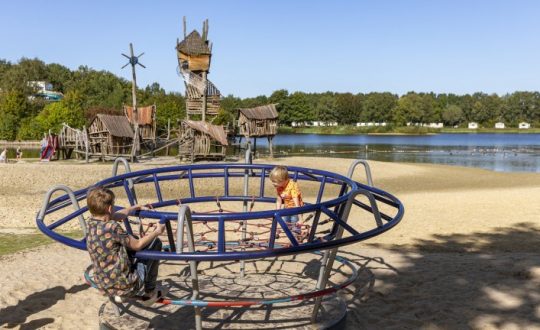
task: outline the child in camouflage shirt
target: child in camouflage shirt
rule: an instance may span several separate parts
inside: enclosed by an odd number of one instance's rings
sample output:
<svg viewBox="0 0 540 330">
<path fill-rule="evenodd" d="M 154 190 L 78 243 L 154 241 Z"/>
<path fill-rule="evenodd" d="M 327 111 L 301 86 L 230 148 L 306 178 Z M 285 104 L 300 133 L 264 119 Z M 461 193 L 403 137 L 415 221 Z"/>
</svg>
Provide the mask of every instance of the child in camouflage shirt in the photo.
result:
<svg viewBox="0 0 540 330">
<path fill-rule="evenodd" d="M 138 294 L 144 287 L 144 293 L 142 297 L 143 304 L 149 306 L 166 294 L 165 290 L 157 290 L 156 286 L 159 264 L 159 260 L 139 260 L 135 262 L 128 252 L 145 249 L 161 251 L 162 244 L 158 237 L 165 229 L 164 224 L 158 224 L 154 231 L 141 238 L 137 238 L 127 233 L 118 222 L 124 219 L 133 212 L 141 209 L 141 205 L 135 205 L 113 213 L 115 196 L 111 190 L 97 187 L 90 190 L 87 195 L 88 208 L 92 216 L 87 222 L 87 229 L 86 243 L 93 265 L 95 283 L 100 290 L 109 296 L 132 297 Z"/>
</svg>

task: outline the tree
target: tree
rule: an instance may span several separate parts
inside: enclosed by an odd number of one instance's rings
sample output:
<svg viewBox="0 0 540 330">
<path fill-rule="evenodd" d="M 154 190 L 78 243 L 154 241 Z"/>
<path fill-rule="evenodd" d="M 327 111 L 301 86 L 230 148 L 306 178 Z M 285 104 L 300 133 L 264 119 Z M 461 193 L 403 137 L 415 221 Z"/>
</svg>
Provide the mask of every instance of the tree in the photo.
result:
<svg viewBox="0 0 540 330">
<path fill-rule="evenodd" d="M 362 111 L 359 118 L 359 121 L 366 122 L 386 122 L 391 120 L 391 116 L 393 109 L 397 106 L 398 100 L 398 96 L 387 92 L 383 93 L 370 93 L 366 95 L 364 100 L 362 103 Z"/>
<path fill-rule="evenodd" d="M 392 116 L 394 122 L 400 125 L 404 125 L 409 122 L 414 123 L 423 123 L 425 119 L 429 118 L 428 114 L 433 111 L 433 99 L 431 95 L 425 94 L 419 94 L 412 92 L 410 92 L 400 98 L 397 105 L 394 109 Z"/>
<path fill-rule="evenodd" d="M 4 93 L 3 92 L 0 98 L 0 139 L 11 140 L 15 139 L 21 120 L 28 112 L 28 102 L 26 97 L 22 92 L 15 90 L 11 90 Z"/>
<path fill-rule="evenodd" d="M 72 71 L 66 67 L 55 63 L 50 64 L 46 65 L 46 80 L 53 85 L 54 90 L 62 93 L 66 93 L 66 84 L 72 79 L 73 75 Z"/>
<path fill-rule="evenodd" d="M 306 94 L 302 92 L 296 92 L 291 94 L 288 98 L 284 103 L 280 114 L 279 121 L 283 123 L 289 124 L 293 122 L 297 122 L 310 121 L 313 117 L 308 106 L 308 102 Z"/>
<path fill-rule="evenodd" d="M 445 124 L 453 126 L 460 123 L 463 119 L 463 113 L 460 107 L 452 104 L 444 108 L 442 113 L 442 117 Z"/>
<path fill-rule="evenodd" d="M 315 112 L 314 119 L 317 121 L 329 122 L 333 122 L 337 120 L 336 115 L 336 99 L 332 93 L 328 92 L 319 97 L 318 101 L 315 107 Z"/>
<path fill-rule="evenodd" d="M 283 106 L 286 102 L 289 96 L 289 92 L 285 89 L 281 89 L 273 92 L 269 98 L 269 100 L 268 98 L 269 103 L 277 104 L 276 109 L 279 115 L 283 111 Z M 279 121 L 281 122 L 282 121 L 281 116 L 280 115 Z"/>
<path fill-rule="evenodd" d="M 337 120 L 339 124 L 350 124 L 356 122 L 360 116 L 361 107 L 358 101 L 354 95 L 350 93 L 340 93 L 336 95 L 336 114 Z"/>
<path fill-rule="evenodd" d="M 63 123 L 65 123 L 72 127 L 82 127 L 85 123 L 82 107 L 83 103 L 83 98 L 78 92 L 74 91 L 75 92 L 68 92 L 65 98 L 59 102 L 49 103 L 44 109 L 36 118 L 37 123 L 46 131 L 50 129 L 51 131 L 59 132 Z"/>
</svg>

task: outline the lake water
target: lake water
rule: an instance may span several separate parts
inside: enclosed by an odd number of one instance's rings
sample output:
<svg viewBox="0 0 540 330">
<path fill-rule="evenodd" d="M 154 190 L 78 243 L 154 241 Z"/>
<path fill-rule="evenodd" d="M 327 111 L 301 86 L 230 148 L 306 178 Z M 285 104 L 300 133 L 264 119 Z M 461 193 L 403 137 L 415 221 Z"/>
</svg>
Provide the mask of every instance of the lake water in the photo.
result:
<svg viewBox="0 0 540 330">
<path fill-rule="evenodd" d="M 540 172 L 540 134 L 449 134 L 427 135 L 326 135 L 304 134 L 279 134 L 274 139 L 274 155 L 278 157 L 299 156 L 297 155 L 351 158 L 396 162 L 429 163 L 485 168 L 490 170 L 508 172 Z M 262 155 L 269 154 L 266 137 L 257 140 L 257 152 Z M 26 149 L 23 153 L 23 158 L 39 158 L 39 151 Z M 8 155 L 12 160 L 15 156 L 15 150 L 10 148 Z M 228 148 L 228 155 L 233 156 L 234 148 Z M 176 154 L 176 148 L 171 148 L 171 155 Z"/>
<path fill-rule="evenodd" d="M 485 168 L 490 170 L 508 172 L 540 172 L 540 134 L 448 134 L 426 135 L 326 135 L 304 134 L 282 134 L 276 136 L 273 141 L 274 147 L 274 156 L 282 157 L 297 155 L 354 158 L 382 161 L 422 163 L 431 163 Z M 257 151 L 264 154 L 269 153 L 266 138 L 257 140 Z"/>
</svg>

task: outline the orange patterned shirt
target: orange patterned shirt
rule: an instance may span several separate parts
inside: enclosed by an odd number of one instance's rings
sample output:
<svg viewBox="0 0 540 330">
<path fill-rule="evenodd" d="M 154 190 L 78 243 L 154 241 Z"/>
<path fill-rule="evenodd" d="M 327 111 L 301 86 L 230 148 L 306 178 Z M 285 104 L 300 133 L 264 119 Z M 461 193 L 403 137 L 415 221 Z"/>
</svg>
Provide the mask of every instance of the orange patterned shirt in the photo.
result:
<svg viewBox="0 0 540 330">
<path fill-rule="evenodd" d="M 299 206 L 303 206 L 302 194 L 298 186 L 297 182 L 293 181 L 294 180 L 290 180 L 284 188 L 277 188 L 277 195 L 282 197 L 282 201 L 286 208 L 296 207 L 293 198 L 298 197 L 299 201 Z"/>
</svg>

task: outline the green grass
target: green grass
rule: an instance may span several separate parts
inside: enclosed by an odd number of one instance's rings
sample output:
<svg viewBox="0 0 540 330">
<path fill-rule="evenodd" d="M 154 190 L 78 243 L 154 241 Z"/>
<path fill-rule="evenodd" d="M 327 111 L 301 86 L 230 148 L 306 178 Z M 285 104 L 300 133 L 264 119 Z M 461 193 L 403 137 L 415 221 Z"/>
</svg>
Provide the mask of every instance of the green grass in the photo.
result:
<svg viewBox="0 0 540 330">
<path fill-rule="evenodd" d="M 10 234 L 0 233 L 0 256 L 10 254 L 27 249 L 36 247 L 56 242 L 51 238 L 42 233 L 30 234 Z M 75 231 L 71 232 L 60 233 L 69 237 L 78 239 L 82 237 L 82 231 Z"/>
</svg>

